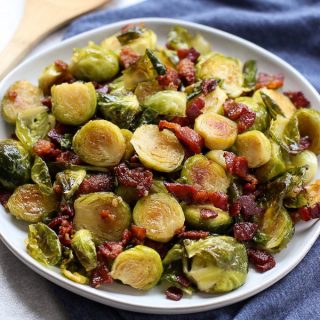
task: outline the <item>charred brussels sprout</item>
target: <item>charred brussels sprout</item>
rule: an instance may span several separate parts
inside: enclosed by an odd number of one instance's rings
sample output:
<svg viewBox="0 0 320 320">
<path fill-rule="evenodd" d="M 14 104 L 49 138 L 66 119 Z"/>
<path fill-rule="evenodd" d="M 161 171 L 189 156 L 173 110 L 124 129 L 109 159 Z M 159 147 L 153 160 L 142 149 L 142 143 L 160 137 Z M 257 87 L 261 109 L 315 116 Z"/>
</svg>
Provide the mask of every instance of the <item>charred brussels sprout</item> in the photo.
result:
<svg viewBox="0 0 320 320">
<path fill-rule="evenodd" d="M 72 146 L 74 150 L 79 156 L 81 160 L 91 165 L 104 167 L 116 165 L 119 163 L 123 156 L 126 149 L 125 139 L 119 127 L 108 121 L 104 120 L 92 120 L 85 124 L 75 135 L 73 139 Z"/>
<path fill-rule="evenodd" d="M 21 185 L 27 182 L 30 178 L 30 171 L 31 167 L 30 156 L 27 150 L 23 147 L 21 143 L 15 140 L 11 139 L 0 139 L 0 181 L 6 188 L 12 189 L 17 186 Z"/>
<path fill-rule="evenodd" d="M 86 229 L 91 232 L 94 242 L 97 244 L 107 241 L 117 241 L 121 239 L 122 232 L 129 227 L 131 220 L 131 214 L 129 206 L 121 198 L 110 192 L 97 192 L 83 195 L 76 199 L 74 203 L 75 214 L 74 221 L 75 230 Z"/>
<path fill-rule="evenodd" d="M 142 163 L 147 167 L 162 172 L 171 172 L 177 169 L 182 163 L 184 156 L 184 149 L 174 134 L 168 130 L 159 131 L 158 125 L 141 125 L 134 133 L 131 142 Z"/>
<path fill-rule="evenodd" d="M 197 240 L 191 240 L 187 239 L 182 242 L 188 257 L 183 259 L 184 265 L 184 272 L 192 282 L 196 284 L 199 290 L 209 293 L 221 293 L 231 291 L 243 285 L 246 279 L 248 270 L 248 260 L 245 246 L 237 242 L 234 238 L 226 236 L 211 236 L 204 239 Z"/>
<path fill-rule="evenodd" d="M 15 124 L 18 113 L 30 108 L 36 107 L 41 105 L 41 98 L 42 94 L 40 89 L 27 81 L 18 81 L 12 84 L 5 94 L 2 100 L 1 105 L 1 110 L 3 119 L 9 123 Z"/>
<path fill-rule="evenodd" d="M 205 190 L 211 192 L 221 192 L 226 193 L 230 183 L 230 180 L 225 171 L 219 164 L 215 162 L 210 160 L 202 155 L 194 155 L 186 160 L 186 161 L 181 172 L 181 178 L 187 182 L 185 183 L 192 184 L 197 190 Z"/>
<path fill-rule="evenodd" d="M 52 230 L 46 225 L 40 222 L 38 223 L 29 225 L 28 238 L 26 242 L 26 247 L 28 254 L 38 261 L 46 265 L 54 265 L 58 264 L 61 260 L 62 254 L 62 248 L 60 242 L 56 233 Z"/>
<path fill-rule="evenodd" d="M 183 211 L 177 200 L 170 195 L 165 193 L 155 193 L 140 199 L 135 206 L 133 212 L 133 219 L 135 224 L 146 229 L 146 236 L 150 239 L 160 242 L 167 242 L 171 240 L 177 231 L 183 227 L 185 219 Z"/>
<path fill-rule="evenodd" d="M 217 114 L 213 112 L 208 112 L 203 114 L 196 118 L 194 129 L 204 138 L 206 147 L 210 149 L 227 149 L 231 147 L 234 143 L 237 137 L 237 124 L 225 117 Z"/>
<path fill-rule="evenodd" d="M 71 246 L 75 253 L 78 259 L 87 272 L 93 269 L 97 266 L 97 256 L 96 251 L 95 244 L 92 239 L 91 233 L 89 230 L 81 229 L 83 230 L 78 230 L 74 235 L 71 241 Z"/>
<path fill-rule="evenodd" d="M 87 81 L 94 81 L 101 82 L 109 80 L 113 78 L 119 71 L 119 64 L 117 55 L 110 50 L 107 50 L 102 47 L 90 42 L 87 47 L 74 49 L 71 63 L 69 67 L 70 71 L 77 79 Z"/>
<path fill-rule="evenodd" d="M 112 266 L 111 275 L 113 279 L 119 280 L 123 283 L 129 285 L 134 288 L 141 290 L 148 290 L 154 287 L 159 281 L 161 277 L 163 270 L 161 259 L 159 255 L 155 250 L 148 247 L 142 245 L 138 245 L 119 254 L 115 260 Z"/>
<path fill-rule="evenodd" d="M 49 195 L 42 193 L 37 185 L 33 184 L 27 184 L 17 187 L 14 192 L 9 199 L 7 205 L 9 210 L 12 215 L 19 219 L 29 222 L 38 222 L 42 220 L 43 216 L 52 212 L 57 209 L 57 200 L 54 194 L 49 194 Z"/>
<path fill-rule="evenodd" d="M 52 112 L 55 117 L 59 121 L 64 124 L 75 125 L 80 125 L 86 122 L 95 114 L 97 102 L 96 94 L 95 89 L 92 83 L 73 82 L 72 84 L 66 83 L 54 86 L 51 88 L 53 106 L 52 107 Z"/>
</svg>

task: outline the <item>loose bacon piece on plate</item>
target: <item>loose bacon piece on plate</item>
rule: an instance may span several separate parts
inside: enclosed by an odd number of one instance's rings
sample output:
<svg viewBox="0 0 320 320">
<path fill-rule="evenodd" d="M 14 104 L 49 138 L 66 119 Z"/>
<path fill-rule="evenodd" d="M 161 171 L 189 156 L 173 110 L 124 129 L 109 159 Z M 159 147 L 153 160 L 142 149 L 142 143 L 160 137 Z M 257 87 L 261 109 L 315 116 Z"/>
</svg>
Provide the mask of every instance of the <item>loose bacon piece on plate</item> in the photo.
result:
<svg viewBox="0 0 320 320">
<path fill-rule="evenodd" d="M 261 71 L 258 75 L 256 83 L 256 89 L 259 89 L 263 87 L 267 87 L 269 89 L 277 89 L 282 87 L 284 83 L 284 76 L 281 74 L 270 75 L 266 73 L 261 73 Z"/>
<path fill-rule="evenodd" d="M 100 264 L 93 270 L 92 270 L 90 278 L 90 286 L 94 288 L 96 288 L 102 285 L 103 284 L 108 284 L 113 282 L 113 280 L 109 272 L 109 271 L 108 267 L 104 264 Z"/>
<path fill-rule="evenodd" d="M 301 91 L 286 91 L 288 92 L 284 92 L 284 93 L 291 101 L 295 106 L 297 108 L 306 108 L 310 107 L 310 102 L 304 95 Z"/>
<path fill-rule="evenodd" d="M 181 289 L 177 288 L 178 287 L 170 286 L 165 292 L 167 298 L 171 300 L 178 301 L 183 297 L 183 293 Z"/>
<path fill-rule="evenodd" d="M 255 266 L 256 270 L 260 272 L 264 272 L 269 270 L 273 268 L 276 264 L 276 263 L 272 255 L 261 250 L 256 249 L 252 248 L 248 248 L 247 251 L 248 257 L 250 262 Z"/>
</svg>

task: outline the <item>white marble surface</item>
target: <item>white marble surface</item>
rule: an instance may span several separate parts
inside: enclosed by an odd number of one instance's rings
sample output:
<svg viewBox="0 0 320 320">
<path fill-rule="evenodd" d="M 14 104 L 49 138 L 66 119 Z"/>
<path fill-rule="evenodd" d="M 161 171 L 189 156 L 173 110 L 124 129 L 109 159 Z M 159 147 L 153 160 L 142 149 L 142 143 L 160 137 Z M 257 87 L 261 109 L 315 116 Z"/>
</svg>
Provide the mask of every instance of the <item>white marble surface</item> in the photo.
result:
<svg viewBox="0 0 320 320">
<path fill-rule="evenodd" d="M 49 282 L 32 271 L 21 262 L 6 248 L 4 244 L 0 240 L 0 319 L 7 320 L 15 319 L 32 320 L 44 319 L 51 320 L 61 320 L 69 318 L 63 308 L 56 298 Z M 18 25 L 23 12 L 25 0 L 0 0 L 0 52 L 10 40 L 14 33 Z M 30 55 L 56 44 L 61 41 L 64 29 L 62 29 L 48 37 L 33 50 Z M 113 0 L 105 7 L 110 8 L 122 7 L 134 4 L 142 0 Z"/>
</svg>

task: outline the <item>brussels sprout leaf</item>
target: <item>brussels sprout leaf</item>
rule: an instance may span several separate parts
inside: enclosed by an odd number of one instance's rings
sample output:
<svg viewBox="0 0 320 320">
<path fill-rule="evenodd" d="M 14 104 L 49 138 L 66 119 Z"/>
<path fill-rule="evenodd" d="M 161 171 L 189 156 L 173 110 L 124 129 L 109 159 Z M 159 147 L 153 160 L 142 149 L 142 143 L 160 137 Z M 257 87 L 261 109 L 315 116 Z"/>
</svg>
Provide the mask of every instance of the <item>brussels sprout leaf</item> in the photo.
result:
<svg viewBox="0 0 320 320">
<path fill-rule="evenodd" d="M 252 88 L 255 86 L 256 82 L 257 65 L 255 60 L 249 60 L 244 64 L 243 69 L 244 87 L 248 88 Z"/>
<path fill-rule="evenodd" d="M 53 193 L 53 191 L 51 179 L 49 172 L 49 170 L 46 164 L 40 157 L 36 156 L 34 162 L 33 166 L 31 170 L 31 177 L 34 182 L 38 185 L 41 192 L 48 195 Z"/>
<path fill-rule="evenodd" d="M 146 53 L 152 64 L 154 68 L 159 75 L 164 75 L 166 72 L 166 68 L 165 66 L 158 58 L 151 49 L 146 49 Z"/>
</svg>

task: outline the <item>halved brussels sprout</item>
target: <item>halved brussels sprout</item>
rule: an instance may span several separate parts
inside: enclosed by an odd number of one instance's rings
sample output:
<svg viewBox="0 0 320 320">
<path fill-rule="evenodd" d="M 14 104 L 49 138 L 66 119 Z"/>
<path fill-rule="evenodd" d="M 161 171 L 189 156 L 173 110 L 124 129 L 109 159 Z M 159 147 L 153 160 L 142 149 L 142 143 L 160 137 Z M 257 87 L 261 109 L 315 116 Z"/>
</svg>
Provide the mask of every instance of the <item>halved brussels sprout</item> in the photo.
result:
<svg viewBox="0 0 320 320">
<path fill-rule="evenodd" d="M 139 157 L 140 161 L 147 167 L 162 172 L 171 172 L 177 169 L 181 164 L 184 157 L 184 149 L 174 134 L 170 131 L 166 129 L 159 131 L 158 125 L 143 125 L 136 129 L 131 140 L 131 143 Z"/>
<path fill-rule="evenodd" d="M 40 89 L 27 81 L 17 81 L 12 84 L 6 92 L 1 102 L 1 112 L 4 120 L 9 123 L 15 124 L 18 113 L 30 108 L 36 107 L 41 105 L 41 98 L 42 94 Z"/>
<path fill-rule="evenodd" d="M 97 100 L 95 89 L 92 83 L 75 82 L 70 84 L 69 83 L 65 83 L 58 85 L 56 85 L 51 88 L 52 100 L 53 105 L 52 108 L 52 112 L 55 117 L 59 121 L 64 124 L 73 125 L 80 125 L 86 122 L 94 115 L 96 110 Z"/>
<path fill-rule="evenodd" d="M 26 184 L 16 188 L 14 192 L 9 199 L 7 205 L 9 210 L 12 215 L 19 219 L 29 222 L 38 222 L 42 220 L 43 216 L 52 212 L 57 209 L 57 200 L 54 193 L 48 195 L 41 192 L 38 185 L 32 184 Z"/>
<path fill-rule="evenodd" d="M 133 219 L 135 224 L 146 229 L 146 237 L 159 242 L 167 242 L 171 240 L 177 231 L 183 227 L 185 219 L 183 211 L 180 205 L 175 198 L 168 194 L 164 193 L 155 193 L 142 198 L 136 204 L 133 211 Z"/>
<path fill-rule="evenodd" d="M 120 77 L 115 78 L 112 82 L 108 83 L 108 93 L 112 94 L 113 95 L 121 96 L 126 95 L 130 93 L 125 87 L 123 76 L 118 76 Z"/>
<path fill-rule="evenodd" d="M 58 264 L 61 260 L 62 254 L 62 248 L 60 242 L 56 233 L 43 223 L 38 223 L 29 225 L 28 238 L 26 241 L 26 247 L 28 254 L 41 263 L 48 265 L 54 265 Z"/>
<path fill-rule="evenodd" d="M 70 71 L 77 79 L 87 81 L 95 81 L 100 82 L 109 80 L 113 78 L 119 71 L 119 64 L 117 55 L 111 50 L 107 50 L 104 48 L 93 43 L 94 42 L 89 42 L 88 46 L 83 48 L 75 48 L 69 68 Z"/>
<path fill-rule="evenodd" d="M 226 100 L 228 97 L 224 90 L 223 91 L 220 87 L 216 87 L 216 89 L 204 96 L 205 105 L 203 109 L 201 109 L 202 113 L 211 112 L 211 111 L 216 113 L 222 115 L 224 114 L 223 105 Z"/>
<path fill-rule="evenodd" d="M 188 184 L 193 185 L 196 189 L 201 190 L 205 190 L 211 192 L 221 192 L 226 193 L 230 183 L 230 180 L 225 171 L 224 168 L 217 163 L 208 159 L 208 158 L 203 155 L 195 155 L 188 158 L 184 164 L 183 168 L 181 172 L 181 178 Z"/>
<path fill-rule="evenodd" d="M 45 161 L 43 161 L 40 157 L 36 156 L 31 171 L 31 177 L 34 183 L 36 183 L 42 193 L 49 195 L 53 193 L 53 188 L 50 175 L 49 170 Z"/>
<path fill-rule="evenodd" d="M 167 189 L 164 184 L 164 181 L 153 178 L 152 184 L 150 189 L 149 192 L 152 193 L 169 193 Z"/>
<path fill-rule="evenodd" d="M 237 137 L 237 124 L 225 117 L 217 114 L 213 112 L 208 112 L 203 114 L 196 118 L 194 129 L 204 138 L 206 147 L 210 149 L 227 149 L 231 147 L 234 143 Z"/>
<path fill-rule="evenodd" d="M 71 246 L 75 253 L 82 266 L 84 267 L 86 271 L 89 271 L 97 267 L 97 257 L 95 244 L 92 239 L 92 236 L 90 231 L 85 229 L 81 229 L 76 232 L 73 237 L 71 241 Z"/>
<path fill-rule="evenodd" d="M 96 192 L 80 196 L 74 203 L 75 214 L 73 222 L 76 230 L 85 229 L 89 230 L 91 232 L 94 242 L 97 244 L 107 241 L 119 241 L 124 230 L 129 227 L 131 220 L 131 212 L 128 204 L 123 201 L 121 197 L 117 196 L 113 193 L 109 192 Z M 104 218 L 101 212 L 105 209 L 109 214 L 110 218 Z"/>
<path fill-rule="evenodd" d="M 257 130 L 252 130 L 238 135 L 235 145 L 239 155 L 243 156 L 247 159 L 249 168 L 256 168 L 261 166 L 267 163 L 271 158 L 271 145 L 269 139 L 261 132 Z"/>
<path fill-rule="evenodd" d="M 189 205 L 183 206 L 184 213 L 185 215 L 186 223 L 192 227 L 203 230 L 207 230 L 211 232 L 218 233 L 225 231 L 232 223 L 232 219 L 227 211 L 224 211 L 218 208 L 217 208 L 210 204 L 204 204 L 202 205 Z M 202 210 L 215 212 L 217 215 L 216 217 L 205 219 L 201 218 L 201 212 Z"/>
<path fill-rule="evenodd" d="M 153 249 L 142 245 L 138 245 L 119 254 L 112 265 L 112 269 L 110 274 L 114 280 L 115 279 L 119 280 L 123 283 L 129 285 L 134 288 L 141 290 L 148 290 L 155 286 L 159 281 L 161 277 L 163 270 L 161 259 L 158 253 Z"/>
<path fill-rule="evenodd" d="M 11 139 L 0 139 L 0 181 L 6 188 L 12 189 L 27 182 L 30 178 L 30 173 L 31 165 L 30 156 L 28 152 L 21 143 L 15 140 Z"/>
<path fill-rule="evenodd" d="M 72 147 L 81 160 L 91 165 L 104 167 L 117 165 L 120 161 L 125 153 L 126 147 L 125 139 L 119 127 L 106 120 L 92 120 L 87 123 L 79 130 L 77 132 L 73 138 Z"/>
<path fill-rule="evenodd" d="M 316 205 L 316 204 L 320 202 L 320 180 L 316 180 L 315 182 L 305 187 L 306 191 L 306 197 L 308 202 L 308 206 L 312 207 Z"/>
<path fill-rule="evenodd" d="M 122 159 L 125 160 L 129 160 L 130 158 L 134 153 L 134 149 L 130 141 L 133 135 L 133 133 L 129 130 L 125 129 L 121 129 L 121 133 L 122 133 L 125 139 L 126 147 L 125 152 Z"/>
<path fill-rule="evenodd" d="M 187 239 L 182 242 L 188 257 L 183 259 L 185 273 L 192 282 L 196 284 L 199 290 L 209 293 L 219 293 L 231 291 L 243 285 L 246 279 L 248 270 L 248 260 L 245 246 L 242 244 L 237 242 L 233 237 L 225 236 L 211 236 L 204 239 L 196 240 L 191 240 Z"/>
<path fill-rule="evenodd" d="M 222 89 L 225 90 L 228 95 L 233 98 L 240 96 L 242 92 L 243 78 L 242 69 L 242 65 L 240 60 L 225 56 L 219 53 L 213 53 L 206 56 L 203 56 L 197 64 L 196 67 L 196 73 L 198 78 L 203 79 L 214 78 L 222 80 L 221 85 Z"/>
<path fill-rule="evenodd" d="M 149 81 L 139 82 L 135 89 L 134 93 L 137 97 L 138 100 L 140 104 L 143 104 L 145 99 L 150 96 L 162 90 L 162 88 L 159 84 L 157 80 L 151 80 Z"/>
<path fill-rule="evenodd" d="M 110 50 L 117 54 L 119 54 L 119 53 L 121 49 L 121 44 L 116 35 L 113 35 L 103 40 L 100 44 L 101 47 L 109 51 Z"/>
<path fill-rule="evenodd" d="M 187 97 L 185 93 L 172 90 L 164 90 L 156 93 L 152 95 L 147 97 L 144 101 L 143 106 L 146 108 L 156 112 L 162 115 L 173 116 L 177 116 L 184 117 L 186 114 L 186 109 Z"/>
<path fill-rule="evenodd" d="M 217 163 L 226 170 L 226 164 L 224 154 L 225 151 L 223 150 L 212 150 L 205 154 L 208 159 L 213 161 Z"/>
</svg>

